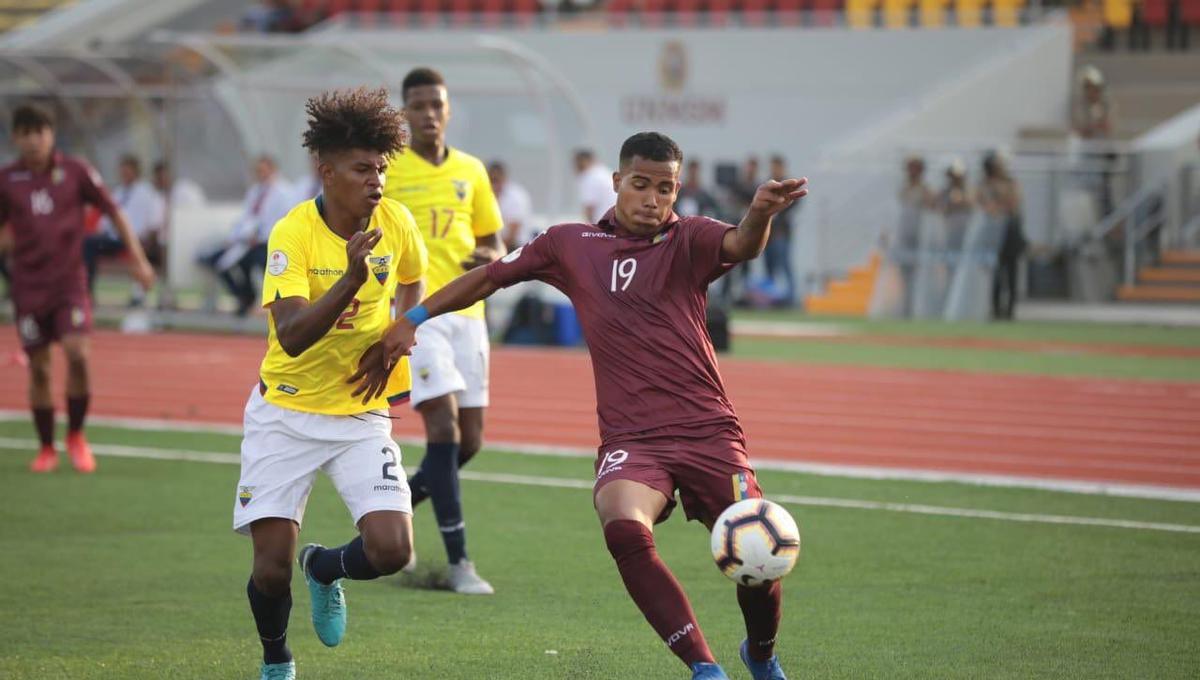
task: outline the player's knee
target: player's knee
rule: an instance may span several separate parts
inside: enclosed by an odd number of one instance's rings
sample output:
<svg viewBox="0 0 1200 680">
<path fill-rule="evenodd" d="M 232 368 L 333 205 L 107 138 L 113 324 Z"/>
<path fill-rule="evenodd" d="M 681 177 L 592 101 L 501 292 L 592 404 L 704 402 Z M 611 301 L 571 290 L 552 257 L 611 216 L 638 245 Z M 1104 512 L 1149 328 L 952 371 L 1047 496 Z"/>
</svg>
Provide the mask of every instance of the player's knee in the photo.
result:
<svg viewBox="0 0 1200 680">
<path fill-rule="evenodd" d="M 86 350 L 79 348 L 72 348 L 65 351 L 67 366 L 69 371 L 76 374 L 82 374 L 87 372 L 88 358 Z"/>
<path fill-rule="evenodd" d="M 411 540 L 403 536 L 397 536 L 384 540 L 376 540 L 363 545 L 368 559 L 372 566 L 383 575 L 389 575 L 398 572 L 410 561 L 412 554 Z"/>
<path fill-rule="evenodd" d="M 46 359 L 37 358 L 39 359 L 31 359 L 29 363 L 29 373 L 32 386 L 36 388 L 48 387 L 51 379 L 50 360 Z"/>
<path fill-rule="evenodd" d="M 436 417 L 428 418 L 426 422 L 426 429 L 428 441 L 437 442 L 460 442 L 461 434 L 457 424 L 451 416 L 446 417 Z"/>
<path fill-rule="evenodd" d="M 603 528 L 606 545 L 610 553 L 619 566 L 625 561 L 655 550 L 654 540 L 652 530 L 642 522 L 626 519 L 620 519 L 605 523 Z"/>
<path fill-rule="evenodd" d="M 256 587 L 263 593 L 269 596 L 276 597 L 281 595 L 289 590 L 292 577 L 292 561 L 286 557 L 258 556 L 254 560 L 253 579 Z"/>
</svg>

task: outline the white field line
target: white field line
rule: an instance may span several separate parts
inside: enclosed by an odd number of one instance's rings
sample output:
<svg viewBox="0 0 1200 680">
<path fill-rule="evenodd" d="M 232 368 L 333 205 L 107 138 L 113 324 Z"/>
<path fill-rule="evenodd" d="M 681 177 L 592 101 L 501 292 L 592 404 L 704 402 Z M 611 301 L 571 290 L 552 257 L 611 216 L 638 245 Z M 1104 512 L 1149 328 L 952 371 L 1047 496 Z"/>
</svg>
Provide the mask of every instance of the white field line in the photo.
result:
<svg viewBox="0 0 1200 680">
<path fill-rule="evenodd" d="M 755 457 L 752 462 L 756 469 L 800 473 L 821 476 L 888 481 L 909 481 L 943 483 L 955 483 L 998 488 L 1019 488 L 1092 495 L 1190 502 L 1200 502 L 1200 489 L 1085 480 L 1058 479 L 1009 475 L 943 471 L 894 467 L 849 465 L 764 459 Z M 242 428 L 224 423 L 105 417 L 91 417 L 88 421 L 100 425 L 140 430 L 157 430 L 175 432 L 208 432 L 237 436 L 242 435 Z M 520 454 L 592 459 L 596 458 L 596 450 L 589 448 L 488 440 L 487 445 L 490 449 Z M 30 417 L 26 412 L 0 409 L 0 421 L 25 421 Z M 424 438 L 395 437 L 399 443 L 411 446 L 424 446 Z"/>
<path fill-rule="evenodd" d="M 1009 512 L 839 498 L 787 495 L 771 495 L 772 500 L 791 505 L 839 508 L 961 518 L 1027 523 L 1069 525 L 1200 534 L 1200 525 L 1188 525 L 1104 518 Z M 236 454 L 186 450 L 162 449 L 96 443 L 92 445 L 94 452 L 103 456 L 226 464 L 239 464 L 240 456 Z M 592 489 L 592 480 L 499 473 L 487 473 L 463 470 L 460 477 L 467 480 L 516 485 L 574 489 Z M 0 448 L 15 450 L 31 450 L 37 443 L 31 440 L 0 437 Z"/>
</svg>

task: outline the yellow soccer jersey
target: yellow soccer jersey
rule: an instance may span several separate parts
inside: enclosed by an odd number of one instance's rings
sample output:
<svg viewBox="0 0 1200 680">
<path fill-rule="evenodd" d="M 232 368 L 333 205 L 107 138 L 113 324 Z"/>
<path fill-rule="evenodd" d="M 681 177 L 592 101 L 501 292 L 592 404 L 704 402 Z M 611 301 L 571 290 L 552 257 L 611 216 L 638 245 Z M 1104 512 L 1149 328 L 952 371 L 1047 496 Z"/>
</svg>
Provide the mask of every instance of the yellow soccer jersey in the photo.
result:
<svg viewBox="0 0 1200 680">
<path fill-rule="evenodd" d="M 380 228 L 384 234 L 369 256 L 371 275 L 327 334 L 296 358 L 288 356 L 278 342 L 273 317 L 269 322 L 268 349 L 260 370 L 261 388 L 267 401 L 284 408 L 330 415 L 346 415 L 388 408 L 388 398 L 400 397 L 411 385 L 407 360 L 400 363 L 390 381 L 388 394 L 364 406 L 359 398 L 350 397 L 355 386 L 345 383 L 355 370 L 362 353 L 382 336 L 392 320 L 391 306 L 398 285 L 417 282 L 428 268 L 427 252 L 411 213 L 402 205 L 385 197 L 375 210 L 368 228 Z M 262 302 L 265 307 L 278 299 L 296 296 L 315 301 L 327 292 L 344 273 L 347 266 L 346 241 L 327 226 L 321 216 L 315 199 L 299 204 L 274 226 L 268 241 L 268 261 L 264 277 Z"/>
<path fill-rule="evenodd" d="M 431 294 L 465 272 L 461 265 L 475 248 L 475 239 L 499 232 L 503 225 L 498 206 L 484 165 L 477 158 L 450 147 L 444 162 L 435 167 L 411 149 L 392 156 L 387 170 L 384 195 L 399 201 L 411 210 L 429 252 L 429 269 L 426 279 L 426 294 Z M 458 313 L 483 319 L 484 305 L 482 301 Z"/>
</svg>

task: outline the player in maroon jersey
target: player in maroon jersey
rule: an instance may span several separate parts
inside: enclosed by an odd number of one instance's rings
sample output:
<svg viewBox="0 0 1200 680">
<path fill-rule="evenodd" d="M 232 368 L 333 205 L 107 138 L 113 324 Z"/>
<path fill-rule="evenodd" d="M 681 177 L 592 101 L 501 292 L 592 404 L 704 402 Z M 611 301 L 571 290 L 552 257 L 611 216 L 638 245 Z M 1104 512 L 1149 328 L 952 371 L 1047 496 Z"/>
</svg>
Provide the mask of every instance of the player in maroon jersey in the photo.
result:
<svg viewBox="0 0 1200 680">
<path fill-rule="evenodd" d="M 88 349 L 87 334 L 91 326 L 91 306 L 82 251 L 85 232 L 84 207 L 89 203 L 111 217 L 129 251 L 133 278 L 147 288 L 154 282 L 154 274 L 125 216 L 115 204 L 96 171 L 84 161 L 66 155 L 55 148 L 54 120 L 49 113 L 35 106 L 23 105 L 14 110 L 11 133 L 20 158 L 0 170 L 0 225 L 6 228 L 13 243 L 10 262 L 11 288 L 18 334 L 29 361 L 31 411 L 42 449 L 30 466 L 35 473 L 55 470 L 59 459 L 53 444 L 54 409 L 50 383 L 50 343 L 61 342 L 67 361 L 68 452 L 74 467 L 82 473 L 95 470 L 95 461 L 82 429 L 89 401 Z"/>
<path fill-rule="evenodd" d="M 354 380 L 361 381 L 358 389 L 371 395 L 385 387 L 387 367 L 412 347 L 416 326 L 429 317 L 460 309 L 502 288 L 531 278 L 547 282 L 567 294 L 575 305 L 593 361 L 602 443 L 597 454 L 594 499 L 607 544 L 632 599 L 672 651 L 692 670 L 694 679 L 725 679 L 702 634 L 685 594 L 656 552 L 651 527 L 669 516 L 677 489 L 686 515 L 709 526 L 733 501 L 762 495 L 747 457 L 743 430 L 724 389 L 705 322 L 707 287 L 733 265 L 759 256 L 766 245 L 772 217 L 806 194 L 806 179 L 771 180 L 759 186 L 747 213 L 737 227 L 703 217 L 677 217 L 672 208 L 677 195 L 682 154 L 673 140 L 650 131 L 629 137 L 621 149 L 619 170 L 613 177 L 618 203 L 596 224 L 562 224 L 489 266 L 466 273 L 405 314 L 363 358 Z M 781 588 L 778 582 L 766 588 L 738 587 L 737 596 L 748 634 L 740 653 L 755 680 L 779 680 L 785 677 L 773 649 L 781 615 Z"/>
</svg>

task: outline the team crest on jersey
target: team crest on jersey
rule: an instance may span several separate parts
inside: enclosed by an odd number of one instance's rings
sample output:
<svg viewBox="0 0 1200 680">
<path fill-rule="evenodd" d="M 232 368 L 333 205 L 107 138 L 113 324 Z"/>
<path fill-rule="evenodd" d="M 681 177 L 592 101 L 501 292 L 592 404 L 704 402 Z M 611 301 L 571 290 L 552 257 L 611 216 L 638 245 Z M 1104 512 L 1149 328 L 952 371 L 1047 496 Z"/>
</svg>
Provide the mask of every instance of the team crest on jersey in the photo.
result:
<svg viewBox="0 0 1200 680">
<path fill-rule="evenodd" d="M 458 200 L 463 201 L 466 197 L 468 184 L 466 180 L 452 180 Z"/>
<path fill-rule="evenodd" d="M 55 167 L 51 174 L 51 179 L 54 184 L 60 184 L 65 178 L 65 171 L 60 167 Z"/>
<path fill-rule="evenodd" d="M 368 262 L 375 277 L 380 284 L 384 284 L 388 277 L 392 254 L 380 256 L 368 256 Z"/>
<path fill-rule="evenodd" d="M 254 486 L 239 486 L 238 499 L 239 502 L 242 507 L 246 507 L 253 497 Z"/>
<path fill-rule="evenodd" d="M 669 228 L 668 230 L 661 232 L 655 236 L 652 240 L 652 244 L 657 244 L 669 239 L 672 232 Z"/>
</svg>

